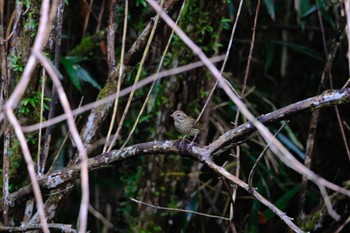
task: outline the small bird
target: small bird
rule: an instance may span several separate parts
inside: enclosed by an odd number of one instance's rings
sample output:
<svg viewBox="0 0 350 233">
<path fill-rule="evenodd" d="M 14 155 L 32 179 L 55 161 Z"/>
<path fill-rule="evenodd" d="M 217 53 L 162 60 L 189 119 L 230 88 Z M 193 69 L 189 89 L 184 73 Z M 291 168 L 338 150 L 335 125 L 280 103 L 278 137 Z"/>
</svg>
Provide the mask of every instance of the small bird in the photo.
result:
<svg viewBox="0 0 350 233">
<path fill-rule="evenodd" d="M 197 136 L 201 131 L 203 132 L 205 131 L 202 126 L 191 117 L 186 115 L 183 111 L 179 110 L 177 110 L 170 116 L 174 118 L 174 124 L 177 131 L 186 136 L 195 136 L 191 143 L 195 140 Z"/>
</svg>

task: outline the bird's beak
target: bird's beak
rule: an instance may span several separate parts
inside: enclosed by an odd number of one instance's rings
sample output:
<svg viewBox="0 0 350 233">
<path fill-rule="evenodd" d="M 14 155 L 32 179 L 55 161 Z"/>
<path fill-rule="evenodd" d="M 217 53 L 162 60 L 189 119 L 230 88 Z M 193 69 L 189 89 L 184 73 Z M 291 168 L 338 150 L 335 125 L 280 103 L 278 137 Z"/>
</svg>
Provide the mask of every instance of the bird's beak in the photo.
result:
<svg viewBox="0 0 350 233">
<path fill-rule="evenodd" d="M 174 115 L 172 114 L 169 116 L 174 117 Z"/>
</svg>

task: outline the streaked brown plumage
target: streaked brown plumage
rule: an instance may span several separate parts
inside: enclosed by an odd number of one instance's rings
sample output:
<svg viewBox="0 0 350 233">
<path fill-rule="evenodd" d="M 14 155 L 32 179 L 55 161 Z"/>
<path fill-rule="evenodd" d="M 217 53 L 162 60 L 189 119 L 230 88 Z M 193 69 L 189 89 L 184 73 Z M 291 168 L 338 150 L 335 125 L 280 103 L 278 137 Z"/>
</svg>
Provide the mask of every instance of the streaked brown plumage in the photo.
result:
<svg viewBox="0 0 350 233">
<path fill-rule="evenodd" d="M 170 116 L 174 118 L 174 125 L 178 132 L 187 136 L 195 136 L 195 139 L 201 131 L 205 131 L 201 125 L 201 124 L 195 122 L 195 121 L 196 120 L 191 117 L 186 115 L 183 111 L 179 110 L 177 110 Z"/>
</svg>

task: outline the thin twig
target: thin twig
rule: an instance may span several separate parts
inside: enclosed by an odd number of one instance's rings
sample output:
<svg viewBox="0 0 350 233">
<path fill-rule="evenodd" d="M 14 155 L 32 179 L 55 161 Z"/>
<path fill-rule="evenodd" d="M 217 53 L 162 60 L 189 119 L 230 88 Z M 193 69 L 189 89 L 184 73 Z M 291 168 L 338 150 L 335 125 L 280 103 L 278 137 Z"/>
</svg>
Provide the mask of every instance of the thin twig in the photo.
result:
<svg viewBox="0 0 350 233">
<path fill-rule="evenodd" d="M 342 89 L 347 88 L 350 83 L 350 77 L 344 85 L 343 85 Z"/>
<path fill-rule="evenodd" d="M 8 225 L 9 204 L 8 202 L 9 196 L 9 170 L 10 162 L 9 164 L 10 150 L 10 146 L 11 136 L 9 123 L 6 119 L 3 125 L 5 128 L 3 138 L 4 136 L 3 143 L 4 143 L 3 150 L 3 156 L 2 177 L 3 185 L 2 189 L 3 193 L 3 210 L 2 214 L 3 218 L 3 225 Z"/>
<path fill-rule="evenodd" d="M 64 0 L 59 0 L 58 2 L 58 6 L 56 14 L 54 39 L 55 43 L 55 54 L 54 63 L 57 69 L 58 69 L 60 64 L 61 50 L 61 42 L 63 22 Z M 43 149 L 41 157 L 40 165 L 39 167 L 43 170 L 39 170 L 42 175 L 45 171 L 46 164 L 50 146 L 52 136 L 53 126 L 51 126 L 46 129 L 45 134 L 43 146 Z M 53 118 L 56 112 L 56 108 L 58 101 L 58 97 L 56 89 L 54 85 L 52 85 L 51 94 L 51 98 L 47 120 L 49 120 Z"/>
<path fill-rule="evenodd" d="M 6 114 L 9 121 L 12 125 L 14 129 L 22 150 L 25 161 L 26 162 L 28 171 L 33 188 L 35 198 L 36 202 L 36 205 L 40 219 L 40 222 L 42 226 L 42 228 L 45 233 L 49 233 L 49 230 L 45 216 L 43 200 L 38 182 L 34 166 L 34 162 L 32 158 L 24 135 L 20 125 L 14 114 L 13 110 L 10 108 L 6 109 Z"/>
<path fill-rule="evenodd" d="M 30 198 L 30 199 L 26 201 L 24 213 L 24 215 L 22 219 L 22 224 L 26 224 L 26 225 L 30 224 L 30 220 L 31 220 L 35 204 L 34 202 L 34 198 Z"/>
<path fill-rule="evenodd" d="M 260 6 L 260 0 L 258 0 L 255 13 L 254 22 L 252 30 L 252 37 L 250 45 L 250 49 L 249 53 L 248 58 L 244 80 L 242 90 L 241 97 L 243 97 L 247 86 L 247 82 L 249 77 L 251 66 L 252 57 L 254 49 L 255 43 L 256 32 L 258 16 L 259 16 Z"/>
<path fill-rule="evenodd" d="M 341 37 L 343 33 L 345 26 L 345 20 L 341 19 L 339 25 L 337 32 L 333 39 L 330 51 L 327 53 L 325 66 L 323 70 L 317 92 L 319 94 L 326 89 L 326 83 L 327 79 L 332 77 L 331 72 L 331 68 L 333 64 L 334 59 L 340 43 Z M 317 129 L 320 114 L 320 110 L 315 110 L 312 114 L 309 126 L 306 146 L 305 153 L 304 165 L 308 168 L 310 168 L 312 163 L 312 157 Z M 303 210 L 306 197 L 308 182 L 307 178 L 304 175 L 302 178 L 301 187 L 299 195 L 299 220 L 303 222 L 304 214 L 304 210 Z M 331 80 L 329 85 L 333 86 Z M 327 51 L 327 49 L 325 46 L 324 50 Z M 320 19 L 320 23 L 322 23 L 322 19 Z M 345 145 L 347 145 L 345 138 Z M 324 40 L 324 44 L 326 43 Z M 339 123 L 339 117 L 338 120 Z"/>
<path fill-rule="evenodd" d="M 89 145 L 86 149 L 87 149 L 87 153 L 89 154 L 93 151 L 98 147 L 103 146 L 107 143 L 107 146 L 111 145 L 109 144 L 111 143 L 106 141 L 106 137 L 102 137 L 104 138 L 101 138 L 97 140 L 92 144 Z M 111 137 L 115 136 L 112 133 Z"/>
<path fill-rule="evenodd" d="M 42 123 L 43 121 L 44 103 L 44 95 L 46 79 L 46 74 L 44 69 L 42 72 L 41 89 L 40 109 L 40 117 L 39 122 Z M 40 156 L 41 152 L 41 142 L 42 132 L 42 128 L 40 128 L 39 131 L 38 137 L 38 141 L 37 162 L 37 171 L 39 175 L 43 173 L 40 172 L 44 170 L 44 168 L 41 168 L 41 160 Z M 45 164 L 44 165 L 45 167 Z"/>
<path fill-rule="evenodd" d="M 57 75 L 53 66 L 45 56 L 40 52 L 32 51 L 35 55 L 49 74 L 55 86 L 63 108 L 67 116 L 67 120 L 72 136 L 77 147 L 79 151 L 79 155 L 81 167 L 81 178 L 82 198 L 80 207 L 79 218 L 79 232 L 81 233 L 86 232 L 87 222 L 87 218 L 89 199 L 89 192 L 88 171 L 87 154 L 80 136 L 75 124 L 73 114 L 68 100 L 61 83 Z"/>
<path fill-rule="evenodd" d="M 87 3 L 86 0 L 84 0 L 85 4 L 87 4 L 89 9 L 87 13 L 86 14 L 83 27 L 83 36 L 82 34 L 83 38 L 86 34 L 86 29 L 87 29 L 90 17 L 90 15 L 92 12 L 92 8 L 94 0 L 90 0 L 90 3 Z"/>
<path fill-rule="evenodd" d="M 106 226 L 109 228 L 114 228 L 114 225 L 106 218 L 94 208 L 93 207 L 90 203 L 89 205 L 89 212 L 93 215 L 99 220 Z"/>
<path fill-rule="evenodd" d="M 334 106 L 334 111 L 335 109 L 336 116 L 338 123 L 339 128 L 341 136 L 345 149 L 346 153 L 348 157 L 349 163 L 350 161 L 350 150 L 349 145 L 347 141 L 348 139 L 345 133 L 344 127 L 342 123 L 342 121 L 339 110 L 337 106 Z"/>
<path fill-rule="evenodd" d="M 346 225 L 350 223 L 350 215 L 346 220 L 347 221 L 343 221 L 345 222 L 333 233 L 341 233 L 343 229 Z"/>
<path fill-rule="evenodd" d="M 252 38 L 251 40 L 249 53 L 247 62 L 245 76 L 244 75 L 244 80 L 241 92 L 241 97 L 243 100 L 245 93 L 245 91 L 247 87 L 247 82 L 248 80 L 251 67 L 252 56 L 253 54 L 255 43 L 256 32 L 258 16 L 260 11 L 260 0 L 258 0 L 256 8 L 253 26 L 252 31 Z M 237 177 L 239 177 L 240 171 L 240 147 L 236 145 L 236 162 L 237 164 L 235 173 Z M 234 186 L 233 189 L 232 194 L 232 198 L 233 202 L 231 205 L 231 217 L 233 220 L 233 203 L 235 202 L 237 193 L 237 186 Z M 238 123 L 240 114 L 240 109 L 238 109 L 236 115 L 234 125 L 238 127 Z"/>
<path fill-rule="evenodd" d="M 163 71 L 158 74 L 158 80 L 167 77 L 185 72 L 194 69 L 204 66 L 204 64 L 202 61 L 199 61 L 178 67 L 168 70 Z M 97 107 L 103 105 L 113 102 L 115 99 L 116 94 L 113 94 L 106 97 L 73 110 L 73 115 L 78 115 Z M 67 116 L 64 114 L 56 117 L 52 119 L 45 121 L 41 126 L 44 128 L 58 123 L 63 121 L 67 119 Z M 139 89 L 152 82 L 156 74 L 153 74 L 138 82 L 135 88 Z M 37 131 L 40 127 L 39 123 L 28 126 L 23 126 L 23 131 L 28 133 L 30 132 Z M 119 96 L 120 97 L 124 96 L 132 91 L 133 87 L 134 86 L 130 86 L 120 91 Z M 209 60 L 214 63 L 222 61 L 224 58 L 224 56 L 215 56 Z M 0 111 L 0 122 L 4 117 Z"/>
<path fill-rule="evenodd" d="M 224 71 L 226 64 L 228 60 L 232 45 L 234 36 L 238 23 L 239 18 L 241 11 L 243 3 L 243 0 L 240 0 L 240 3 L 237 12 L 236 18 L 234 24 L 232 28 L 230 39 L 228 46 L 226 50 L 225 58 L 222 65 L 220 71 L 220 75 Z M 217 79 L 211 90 L 201 111 L 196 120 L 196 122 L 198 122 L 205 110 L 210 101 L 213 94 L 218 84 L 218 80 Z M 232 89 L 238 97 L 238 93 L 236 93 L 233 87 Z"/>
<path fill-rule="evenodd" d="M 180 209 L 176 208 L 172 208 L 157 206 L 140 201 L 133 198 L 130 198 L 128 199 L 138 204 L 143 205 L 154 208 L 161 210 L 173 211 L 180 212 L 189 213 L 194 214 L 211 218 L 222 219 L 220 220 L 230 221 L 229 219 L 221 216 L 207 214 L 195 211 L 189 210 Z"/>
<path fill-rule="evenodd" d="M 2 182 L 3 208 L 2 215 L 3 223 L 6 227 L 8 225 L 9 215 L 9 199 L 8 201 L 9 195 L 9 170 L 10 164 L 9 160 L 10 156 L 10 145 L 11 137 L 9 121 L 6 118 L 2 124 L 2 131 L 0 134 L 3 138 L 2 175 Z M 3 112 L 4 110 L 4 104 L 8 97 L 9 83 L 10 79 L 8 73 L 7 52 L 6 50 L 7 44 L 7 42 L 0 43 L 0 52 L 1 70 L 0 103 L 0 111 Z M 0 6 L 0 41 L 4 41 L 5 33 L 4 23 L 3 18 L 4 20 L 4 3 L 2 0 Z M 15 8 L 18 10 L 18 6 Z"/>
<path fill-rule="evenodd" d="M 11 28 L 11 22 L 13 22 L 12 17 L 12 15 L 10 21 L 10 22 L 7 28 L 6 37 L 6 39 L 2 41 L 4 43 L 10 40 L 17 28 L 19 20 L 22 15 L 22 10 L 23 4 L 20 0 L 19 2 L 16 2 L 16 9 L 15 16 L 16 18 L 12 28 L 11 33 L 9 33 L 9 31 Z M 2 24 L 0 25 L 5 25 L 3 24 Z M 4 12 L 3 10 L 2 13 Z"/>
<path fill-rule="evenodd" d="M 108 51 L 107 55 L 107 59 L 109 70 L 109 72 L 110 74 L 115 66 L 115 37 L 116 21 L 115 23 L 116 8 L 118 1 L 119 0 L 112 0 L 109 7 L 109 24 L 107 30 L 107 51 Z"/>
<path fill-rule="evenodd" d="M 346 152 L 348 156 L 349 162 L 350 160 L 350 151 L 346 136 L 344 131 L 344 127 L 343 127 L 341 118 L 338 107 L 336 106 L 334 106 L 334 108 L 336 115 L 341 135 L 344 145 Z M 318 16 L 320 23 L 322 38 L 325 56 L 327 60 L 329 56 L 329 55 L 326 43 L 326 40 L 324 31 L 324 27 L 322 19 L 322 13 L 319 4 L 319 0 L 316 0 L 316 1 Z M 330 88 L 333 89 L 333 80 L 331 71 L 331 67 L 330 65 L 326 65 L 326 72 L 328 75 L 329 76 Z"/>
<path fill-rule="evenodd" d="M 258 157 L 255 162 L 249 174 L 248 178 L 248 182 L 247 182 L 251 190 L 253 187 L 253 180 L 255 171 L 258 164 L 260 162 L 268 148 L 269 148 L 269 142 L 264 148 L 263 150 Z M 274 135 L 275 138 L 288 123 L 288 122 L 289 121 L 285 122 L 284 123 L 277 131 Z"/>
<path fill-rule="evenodd" d="M 106 144 L 104 145 L 103 152 L 107 152 L 107 143 L 109 143 L 111 134 L 113 129 L 118 107 L 119 96 L 122 79 L 124 68 L 125 45 L 126 41 L 127 26 L 128 10 L 128 0 L 125 1 L 124 18 L 124 24 L 123 29 L 122 44 L 120 61 L 118 78 L 117 89 L 114 105 L 111 121 L 107 135 L 106 140 Z M 117 139 L 117 135 L 115 134 L 111 142 L 115 142 Z M 113 143 L 109 144 L 113 146 Z M 111 148 L 111 147 L 112 146 L 108 147 Z"/>
<path fill-rule="evenodd" d="M 288 217 L 287 215 L 274 205 L 265 198 L 259 194 L 256 190 L 252 189 L 251 191 L 250 189 L 250 194 L 255 197 L 258 201 L 267 207 L 271 210 L 294 231 L 297 232 L 303 232 L 301 229 L 292 222 L 292 218 Z M 218 173 L 227 179 L 243 188 L 247 190 L 248 189 L 249 191 L 249 185 L 244 182 L 227 171 L 223 168 L 215 164 L 212 160 L 208 159 L 204 161 L 204 163 L 215 172 Z"/>
<path fill-rule="evenodd" d="M 325 36 L 324 26 L 322 18 L 322 12 L 319 5 L 319 0 L 316 0 L 317 13 L 320 26 L 322 38 L 322 42 L 325 58 L 326 60 L 328 57 L 329 53 L 328 53 L 326 37 Z M 329 76 L 330 79 L 332 79 L 330 69 L 329 69 L 330 67 L 329 66 L 327 71 L 326 71 Z"/>
<path fill-rule="evenodd" d="M 40 188 L 37 180 L 32 158 L 24 135 L 20 125 L 14 114 L 13 109 L 16 107 L 24 93 L 29 82 L 33 71 L 37 63 L 37 61 L 33 53 L 35 51 L 41 51 L 48 38 L 49 31 L 47 27 L 52 23 L 49 20 L 49 16 L 50 0 L 43 0 L 41 7 L 41 16 L 39 21 L 39 25 L 37 35 L 35 39 L 33 47 L 33 51 L 28 60 L 23 72 L 20 80 L 5 105 L 5 111 L 10 123 L 11 123 L 15 130 L 15 132 L 20 143 L 24 158 L 26 162 L 30 178 L 33 186 L 36 202 L 38 213 L 40 217 L 40 221 L 42 228 L 45 233 L 48 233 L 49 231 L 45 215 L 43 201 L 41 194 Z"/>
<path fill-rule="evenodd" d="M 174 30 L 172 28 L 172 31 L 170 35 L 165 48 L 164 49 L 163 54 L 160 61 L 156 73 L 155 71 L 156 76 L 155 76 L 150 88 L 145 99 L 137 117 L 132 128 L 123 144 L 121 148 L 124 148 L 130 139 L 137 126 L 141 116 L 147 104 L 149 98 L 152 92 L 158 78 L 158 75 L 162 66 L 167 53 L 170 46 L 171 41 L 174 34 Z M 184 1 L 178 14 L 178 16 L 175 22 L 176 26 L 178 24 L 178 20 L 179 22 L 183 10 L 186 3 L 186 0 L 184 0 Z M 162 4 L 163 2 L 163 0 L 162 0 Z M 112 143 L 111 146 L 113 145 Z"/>
<path fill-rule="evenodd" d="M 122 115 L 120 120 L 114 137 L 108 149 L 108 151 L 110 151 L 114 145 L 116 139 L 119 135 L 123 125 L 130 106 L 135 92 L 136 90 L 136 85 L 141 75 L 141 73 L 143 69 L 143 65 L 145 61 L 149 51 L 151 43 L 155 34 L 156 29 L 158 25 L 159 19 L 159 14 L 158 12 L 153 22 L 153 26 L 150 34 L 145 48 L 139 65 L 138 69 L 131 92 L 128 99 Z"/>
<path fill-rule="evenodd" d="M 101 7 L 100 5 L 100 10 L 97 20 L 97 24 L 96 28 L 95 33 L 98 33 L 100 30 L 102 22 L 102 19 L 105 7 L 105 0 L 102 0 Z"/>
<path fill-rule="evenodd" d="M 331 217 L 337 221 L 341 220 L 340 219 L 340 215 L 338 215 L 335 211 L 332 206 L 331 201 L 324 186 L 319 185 L 320 192 L 322 196 L 326 206 L 328 213 Z"/>
<path fill-rule="evenodd" d="M 65 136 L 63 140 L 52 161 L 51 166 L 48 171 L 48 173 L 52 172 L 54 170 L 55 166 L 55 164 L 62 150 L 65 145 L 65 144 L 68 139 L 70 134 L 70 130 L 68 128 L 68 131 Z M 82 97 L 79 104 L 79 108 L 81 106 L 84 98 Z M 77 117 L 77 116 L 75 116 L 74 119 L 75 122 Z"/>
<path fill-rule="evenodd" d="M 350 26 L 349 28 L 350 22 L 350 1 L 343 1 L 343 2 L 345 6 L 345 11 L 347 22 L 346 24 L 347 26 L 345 30 L 348 40 L 348 50 L 347 54 L 348 60 L 348 67 L 350 71 L 350 41 L 349 43 L 350 39 Z"/>
</svg>

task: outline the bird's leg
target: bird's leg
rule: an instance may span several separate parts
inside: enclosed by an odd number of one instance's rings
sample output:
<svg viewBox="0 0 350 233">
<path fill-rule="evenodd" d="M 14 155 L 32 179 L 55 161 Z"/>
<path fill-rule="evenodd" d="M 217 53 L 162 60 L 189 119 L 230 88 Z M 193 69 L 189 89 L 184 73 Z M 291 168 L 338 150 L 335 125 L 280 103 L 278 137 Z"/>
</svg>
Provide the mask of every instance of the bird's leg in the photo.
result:
<svg viewBox="0 0 350 233">
<path fill-rule="evenodd" d="M 197 137 L 198 133 L 197 135 L 196 133 L 193 139 L 189 145 L 190 146 L 192 146 L 193 143 Z"/>
<path fill-rule="evenodd" d="M 185 139 L 187 135 L 186 135 L 182 138 L 181 142 L 181 146 L 183 146 Z"/>
</svg>

